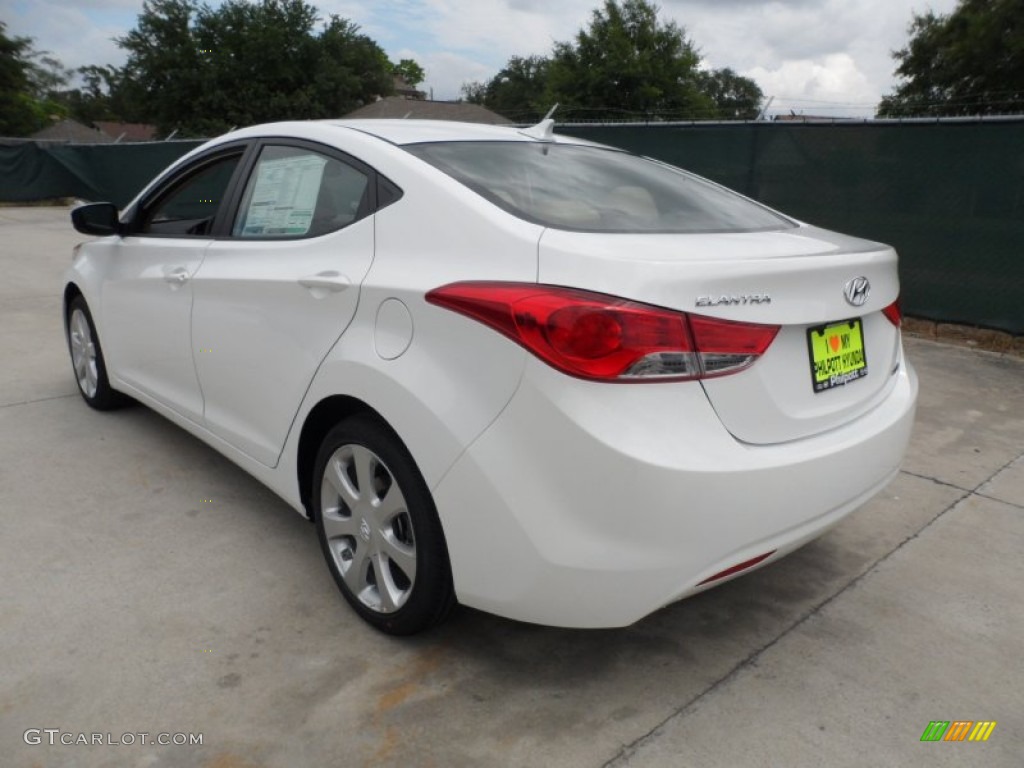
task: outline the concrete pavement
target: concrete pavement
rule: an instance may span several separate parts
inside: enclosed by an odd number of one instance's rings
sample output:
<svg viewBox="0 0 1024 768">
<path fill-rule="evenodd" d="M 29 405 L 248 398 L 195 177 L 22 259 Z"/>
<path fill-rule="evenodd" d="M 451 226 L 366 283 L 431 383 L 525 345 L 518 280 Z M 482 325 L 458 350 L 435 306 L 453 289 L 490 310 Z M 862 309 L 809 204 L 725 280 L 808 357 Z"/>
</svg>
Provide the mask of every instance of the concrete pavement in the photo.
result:
<svg viewBox="0 0 1024 768">
<path fill-rule="evenodd" d="M 387 638 L 368 628 L 347 608 L 323 564 L 313 528 L 262 486 L 203 444 L 141 406 L 106 415 L 90 411 L 78 398 L 62 338 L 59 277 L 78 237 L 63 209 L 0 208 L 0 539 L 0 764 L 7 766 L 134 766 L 232 768 L 323 766 L 1019 766 L 1024 764 L 1024 600 L 1024 360 L 909 338 L 906 348 L 922 379 L 918 424 L 904 470 L 888 489 L 829 534 L 777 564 L 668 608 L 624 631 L 569 631 L 519 624 L 463 609 L 441 630 L 406 641 Z M 920 742 L 932 720 L 995 720 L 998 724 L 984 744 Z M 111 742 L 142 733 L 202 734 L 202 745 L 58 744 L 98 732 Z M 38 729 L 40 744 L 25 743 L 28 729 Z"/>
</svg>

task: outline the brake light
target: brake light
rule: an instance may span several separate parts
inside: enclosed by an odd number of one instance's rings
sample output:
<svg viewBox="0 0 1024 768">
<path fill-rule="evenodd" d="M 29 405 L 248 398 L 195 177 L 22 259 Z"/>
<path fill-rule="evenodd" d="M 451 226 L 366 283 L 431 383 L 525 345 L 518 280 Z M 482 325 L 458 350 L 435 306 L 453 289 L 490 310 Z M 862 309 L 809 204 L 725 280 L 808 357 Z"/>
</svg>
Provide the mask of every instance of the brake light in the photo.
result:
<svg viewBox="0 0 1024 768">
<path fill-rule="evenodd" d="M 734 373 L 750 366 L 772 343 L 780 326 L 733 322 L 687 314 L 603 294 L 556 286 L 497 282 L 466 282 L 447 285 L 428 292 L 427 302 L 465 315 L 497 330 L 555 368 L 570 375 L 593 380 L 629 382 L 700 379 Z"/>
<path fill-rule="evenodd" d="M 736 322 L 695 315 L 688 315 L 696 347 L 699 351 L 705 377 L 719 376 L 736 372 L 749 366 L 768 349 L 779 331 L 779 326 Z"/>
<path fill-rule="evenodd" d="M 899 299 L 898 299 L 891 304 L 885 307 L 882 311 L 885 316 L 892 324 L 898 328 L 901 326 L 902 314 Z"/>
</svg>

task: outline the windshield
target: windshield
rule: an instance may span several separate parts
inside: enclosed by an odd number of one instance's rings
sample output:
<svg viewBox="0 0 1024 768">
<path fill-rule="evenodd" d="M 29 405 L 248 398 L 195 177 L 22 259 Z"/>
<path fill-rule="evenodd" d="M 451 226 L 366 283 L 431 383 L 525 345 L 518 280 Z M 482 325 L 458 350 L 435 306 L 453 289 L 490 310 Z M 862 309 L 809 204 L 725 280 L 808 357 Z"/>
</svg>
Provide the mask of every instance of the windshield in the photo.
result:
<svg viewBox="0 0 1024 768">
<path fill-rule="evenodd" d="M 514 142 L 449 142 L 408 145 L 403 148 L 450 175 L 496 205 L 528 221 L 555 228 L 593 232 L 652 232 L 667 233 L 746 232 L 788 229 L 796 226 L 793 222 L 741 196 L 678 169 L 617 150 L 577 145 L 518 141 Z"/>
</svg>

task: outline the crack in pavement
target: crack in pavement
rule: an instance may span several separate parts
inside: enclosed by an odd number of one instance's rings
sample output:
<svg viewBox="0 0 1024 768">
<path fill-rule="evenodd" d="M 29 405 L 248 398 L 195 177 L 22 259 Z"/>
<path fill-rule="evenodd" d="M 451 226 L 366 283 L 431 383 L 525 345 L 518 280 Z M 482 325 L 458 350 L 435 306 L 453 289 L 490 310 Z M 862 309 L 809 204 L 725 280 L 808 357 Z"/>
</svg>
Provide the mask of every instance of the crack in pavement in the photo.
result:
<svg viewBox="0 0 1024 768">
<path fill-rule="evenodd" d="M 672 712 L 647 732 L 628 744 L 623 745 L 618 753 L 603 764 L 601 768 L 613 768 L 626 765 L 639 748 L 658 737 L 659 732 L 672 721 L 685 716 L 705 697 L 723 687 L 745 670 L 755 665 L 759 658 L 791 633 L 798 629 L 820 613 L 833 602 L 876 570 L 881 565 L 928 529 L 949 512 L 970 497 L 975 496 L 1018 507 L 1014 504 L 980 494 L 978 490 L 1014 463 L 1024 457 L 1022 453 L 999 468 L 973 489 L 964 488 L 948 482 L 900 469 L 901 474 L 927 480 L 961 491 L 960 495 L 917 531 L 900 542 L 890 551 L 881 557 L 837 591 L 803 614 L 776 636 L 764 644 L 756 648 L 723 675 Z"/>
<path fill-rule="evenodd" d="M 10 403 L 6 403 L 0 404 L 0 409 L 2 409 L 31 404 L 75 397 L 78 397 L 77 393 L 70 393 L 72 394 L 58 395 L 30 400 L 19 401 Z"/>
<path fill-rule="evenodd" d="M 1024 505 L 1013 502 L 997 497 L 982 493 L 973 493 L 971 495 L 1001 504 L 1012 507 L 1016 509 L 1024 510 Z"/>
<path fill-rule="evenodd" d="M 973 493 L 972 489 L 968 488 L 927 475 L 917 473 L 907 470 L 901 469 L 900 474 L 930 481 L 938 485 L 953 488 L 968 493 Z"/>
</svg>

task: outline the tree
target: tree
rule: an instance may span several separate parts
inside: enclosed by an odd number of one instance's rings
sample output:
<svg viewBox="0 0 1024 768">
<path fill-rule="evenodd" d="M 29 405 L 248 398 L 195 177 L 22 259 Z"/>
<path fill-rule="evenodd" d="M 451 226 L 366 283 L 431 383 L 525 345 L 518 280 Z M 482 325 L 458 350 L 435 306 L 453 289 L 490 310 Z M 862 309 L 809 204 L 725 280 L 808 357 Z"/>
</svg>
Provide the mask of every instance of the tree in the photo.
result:
<svg viewBox="0 0 1024 768">
<path fill-rule="evenodd" d="M 396 64 L 392 64 L 392 74 L 401 76 L 408 85 L 414 87 L 423 81 L 426 75 L 422 67 L 415 61 L 411 59 L 402 59 Z"/>
<path fill-rule="evenodd" d="M 0 136 L 24 136 L 38 129 L 38 116 L 28 95 L 30 61 L 27 54 L 31 51 L 31 40 L 23 37 L 8 37 L 5 32 L 6 25 L 0 21 Z"/>
<path fill-rule="evenodd" d="M 699 89 L 715 103 L 718 118 L 728 120 L 754 120 L 760 115 L 763 92 L 753 80 L 739 75 L 730 68 L 701 72 L 698 79 Z"/>
<path fill-rule="evenodd" d="M 228 0 L 216 8 L 190 0 L 146 0 L 135 28 L 116 42 L 129 53 L 116 90 L 121 103 L 135 105 L 128 118 L 156 123 L 163 133 L 177 128 L 183 135 L 211 135 L 234 126 L 284 119 L 339 117 L 375 97 L 393 92 L 392 66 L 381 48 L 350 21 L 331 15 L 319 31 L 317 9 L 302 0 Z"/>
<path fill-rule="evenodd" d="M 908 29 L 909 41 L 906 47 L 892 54 L 897 63 L 896 74 L 902 81 L 893 93 L 883 97 L 877 115 L 885 117 L 992 114 L 1023 111 L 1024 107 L 1024 0 L 962 0 L 949 15 L 937 15 L 930 11 L 922 15 L 914 15 Z"/>
<path fill-rule="evenodd" d="M 0 21 L 0 136 L 26 136 L 46 126 L 55 118 L 61 118 L 67 114 L 67 110 L 59 100 L 59 89 L 66 84 L 71 73 L 57 60 L 44 52 L 34 51 L 32 38 L 8 37 L 5 33 L 6 25 Z"/>
<path fill-rule="evenodd" d="M 472 104 L 485 105 L 487 90 L 487 84 L 477 81 L 464 82 L 460 90 L 462 100 Z"/>
<path fill-rule="evenodd" d="M 38 99 L 43 100 L 52 98 L 57 94 L 67 85 L 73 74 L 57 59 L 45 52 L 37 52 L 33 51 L 30 55 L 31 60 L 28 73 L 31 93 Z"/>
<path fill-rule="evenodd" d="M 121 70 L 108 66 L 91 65 L 78 68 L 76 72 L 84 84 L 80 87 L 62 92 L 60 98 L 72 117 L 85 124 L 91 124 L 100 120 L 120 121 L 133 112 L 130 105 L 125 103 Z"/>
<path fill-rule="evenodd" d="M 603 7 L 593 12 L 589 28 L 578 32 L 575 41 L 556 43 L 548 74 L 546 102 L 563 104 L 562 112 L 585 118 L 618 119 L 637 116 L 710 117 L 716 114 L 715 104 L 700 88 L 699 51 L 675 22 L 661 23 L 658 18 L 658 8 L 644 0 L 605 0 Z"/>
<path fill-rule="evenodd" d="M 206 52 L 195 39 L 192 22 L 200 6 L 193 0 L 146 0 L 136 26 L 127 35 L 116 39 L 117 44 L 129 54 L 122 71 L 121 94 L 131 108 L 125 119 L 156 123 L 161 131 L 168 132 L 177 126 L 180 117 L 187 133 L 197 127 L 196 103 L 203 98 L 207 80 Z"/>
<path fill-rule="evenodd" d="M 486 84 L 472 83 L 464 85 L 462 91 L 468 102 L 481 104 L 511 119 L 523 122 L 530 122 L 544 114 L 550 106 L 545 104 L 550 59 L 540 56 L 523 57 L 513 56 L 502 70 Z"/>
<path fill-rule="evenodd" d="M 462 85 L 463 99 L 483 105 L 515 121 L 531 122 L 541 118 L 556 102 L 562 105 L 558 115 L 585 119 L 676 118 L 754 119 L 758 116 L 763 94 L 755 82 L 728 69 L 699 71 L 700 54 L 681 28 L 672 22 L 662 24 L 658 19 L 658 8 L 644 0 L 606 1 L 603 7 L 593 12 L 590 27 L 579 32 L 573 42 L 556 43 L 552 56 L 511 57 L 505 67 L 486 83 L 473 82 Z"/>
</svg>

